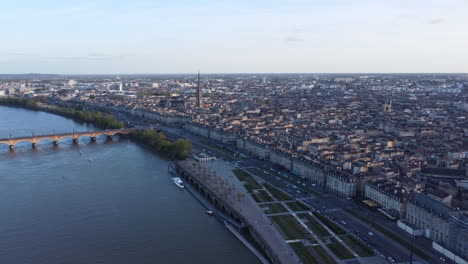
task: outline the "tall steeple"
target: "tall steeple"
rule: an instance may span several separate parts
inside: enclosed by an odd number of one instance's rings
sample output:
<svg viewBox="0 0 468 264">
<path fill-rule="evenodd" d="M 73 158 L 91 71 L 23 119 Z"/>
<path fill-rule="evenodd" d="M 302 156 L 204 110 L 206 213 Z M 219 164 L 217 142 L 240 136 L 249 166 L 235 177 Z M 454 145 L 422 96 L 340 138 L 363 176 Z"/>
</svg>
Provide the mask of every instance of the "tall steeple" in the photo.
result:
<svg viewBox="0 0 468 264">
<path fill-rule="evenodd" d="M 202 108 L 203 106 L 203 97 L 200 78 L 200 72 L 198 72 L 198 76 L 197 91 L 197 100 L 196 105 L 198 108 Z"/>
</svg>

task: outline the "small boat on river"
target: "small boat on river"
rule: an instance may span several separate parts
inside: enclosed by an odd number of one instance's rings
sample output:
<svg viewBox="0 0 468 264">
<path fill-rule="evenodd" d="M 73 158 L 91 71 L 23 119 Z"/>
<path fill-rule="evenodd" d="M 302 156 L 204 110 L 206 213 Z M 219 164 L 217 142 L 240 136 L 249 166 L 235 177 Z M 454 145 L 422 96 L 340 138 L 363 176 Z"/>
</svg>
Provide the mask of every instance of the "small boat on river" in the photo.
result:
<svg viewBox="0 0 468 264">
<path fill-rule="evenodd" d="M 206 213 L 211 216 L 214 214 L 213 211 L 209 210 L 207 210 Z"/>
<path fill-rule="evenodd" d="M 179 187 L 182 188 L 186 187 L 184 185 L 184 184 L 180 178 L 176 177 L 172 178 L 174 183 Z"/>
</svg>

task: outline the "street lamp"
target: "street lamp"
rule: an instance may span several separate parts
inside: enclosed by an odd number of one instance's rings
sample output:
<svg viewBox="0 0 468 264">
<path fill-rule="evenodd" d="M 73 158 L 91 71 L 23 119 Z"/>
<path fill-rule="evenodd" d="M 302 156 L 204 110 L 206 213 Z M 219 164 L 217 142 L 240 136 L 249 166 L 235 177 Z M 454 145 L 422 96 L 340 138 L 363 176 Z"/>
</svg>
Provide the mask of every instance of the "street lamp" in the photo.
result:
<svg viewBox="0 0 468 264">
<path fill-rule="evenodd" d="M 410 259 L 409 264 L 412 264 L 413 255 L 414 239 L 414 229 L 413 229 L 411 242 L 410 253 Z"/>
</svg>

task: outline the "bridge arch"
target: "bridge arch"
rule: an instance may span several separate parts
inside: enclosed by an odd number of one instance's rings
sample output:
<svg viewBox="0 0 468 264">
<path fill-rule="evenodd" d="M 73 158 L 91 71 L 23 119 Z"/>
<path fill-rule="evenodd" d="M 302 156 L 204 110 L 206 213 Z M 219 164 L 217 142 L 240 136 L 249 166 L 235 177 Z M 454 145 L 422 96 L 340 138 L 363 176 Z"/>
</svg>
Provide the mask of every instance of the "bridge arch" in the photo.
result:
<svg viewBox="0 0 468 264">
<path fill-rule="evenodd" d="M 6 143 L 7 144 L 15 146 L 19 143 L 22 142 L 28 142 L 32 144 L 35 143 L 39 142 L 40 141 L 35 141 L 28 139 L 19 139 L 21 140 L 16 140 L 12 141 L 12 144 Z"/>
<path fill-rule="evenodd" d="M 111 136 L 117 135 L 122 136 L 128 135 L 128 132 L 117 131 L 115 132 L 111 132 L 106 135 Z"/>
<path fill-rule="evenodd" d="M 136 129 L 117 129 L 115 130 L 96 131 L 88 132 L 77 132 L 60 134 L 48 135 L 37 135 L 30 137 L 10 138 L 6 138 L 0 139 L 0 144 L 9 145 L 12 150 L 17 143 L 24 142 L 28 142 L 35 145 L 43 140 L 52 140 L 55 144 L 65 138 L 70 138 L 75 141 L 79 138 L 89 136 L 93 142 L 98 136 L 104 135 L 108 137 L 112 137 L 114 135 L 125 135 Z"/>
</svg>

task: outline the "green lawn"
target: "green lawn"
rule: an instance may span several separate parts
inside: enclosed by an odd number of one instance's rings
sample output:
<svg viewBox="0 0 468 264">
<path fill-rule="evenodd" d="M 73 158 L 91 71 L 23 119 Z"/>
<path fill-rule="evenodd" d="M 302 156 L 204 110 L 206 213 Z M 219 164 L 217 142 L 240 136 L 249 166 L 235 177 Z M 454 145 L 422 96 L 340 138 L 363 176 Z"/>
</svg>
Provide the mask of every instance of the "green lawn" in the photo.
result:
<svg viewBox="0 0 468 264">
<path fill-rule="evenodd" d="M 336 264 L 336 263 L 332 257 L 320 246 L 314 246 L 313 249 L 316 252 L 320 255 L 323 261 L 322 263 L 329 264 Z"/>
<path fill-rule="evenodd" d="M 353 236 L 349 235 L 345 235 L 347 236 L 341 236 L 340 238 L 360 256 L 363 257 L 373 256 L 375 255 L 374 252 L 359 240 Z"/>
<path fill-rule="evenodd" d="M 292 200 L 292 197 L 284 192 L 271 185 L 267 183 L 265 183 L 264 186 L 277 200 L 283 201 L 288 200 Z"/>
<path fill-rule="evenodd" d="M 211 143 L 207 141 L 205 141 L 201 142 L 208 146 L 212 148 L 223 152 L 234 157 L 236 156 L 236 154 L 228 149 L 225 148 Z"/>
<path fill-rule="evenodd" d="M 334 232 L 335 234 L 340 235 L 346 234 L 346 232 L 340 227 L 333 223 L 327 218 L 323 216 L 317 212 L 313 212 L 314 215 L 324 224 Z"/>
<path fill-rule="evenodd" d="M 304 223 L 318 236 L 322 238 L 323 237 L 331 235 L 326 230 L 326 229 L 315 220 L 311 215 L 307 214 L 303 213 L 305 214 L 301 214 L 297 215 L 301 218 L 304 218 L 308 220 L 308 221 Z"/>
<path fill-rule="evenodd" d="M 266 214 L 281 213 L 289 211 L 280 203 L 273 203 L 269 204 L 263 204 L 259 206 L 263 208 L 269 208 L 264 211 Z"/>
<path fill-rule="evenodd" d="M 295 218 L 291 215 L 282 215 L 278 216 L 271 216 L 270 219 L 278 226 L 280 230 L 283 234 L 286 240 L 299 239 L 303 239 L 307 236 L 306 235 L 305 231 L 301 228 L 298 226 L 300 225 Z"/>
<path fill-rule="evenodd" d="M 334 242 L 326 245 L 338 258 L 342 259 L 342 260 L 355 258 L 353 254 L 343 246 L 340 242 L 336 241 Z"/>
<path fill-rule="evenodd" d="M 300 242 L 296 242 L 298 243 L 291 243 L 289 244 L 293 249 L 302 261 L 306 264 L 320 264 L 311 254 L 307 247 L 306 247 Z"/>
<path fill-rule="evenodd" d="M 306 211 L 310 210 L 310 207 L 301 203 L 297 201 L 293 202 L 289 202 L 285 204 L 292 210 L 295 211 Z"/>
<path fill-rule="evenodd" d="M 260 190 L 257 192 L 252 194 L 252 196 L 258 204 L 259 203 L 264 202 L 268 202 L 273 201 L 273 198 L 264 190 Z"/>
<path fill-rule="evenodd" d="M 234 169 L 233 172 L 237 178 L 241 181 L 246 182 L 244 185 L 246 189 L 250 192 L 254 191 L 252 190 L 262 189 L 262 187 L 251 175 L 244 171 L 240 169 Z"/>
</svg>

